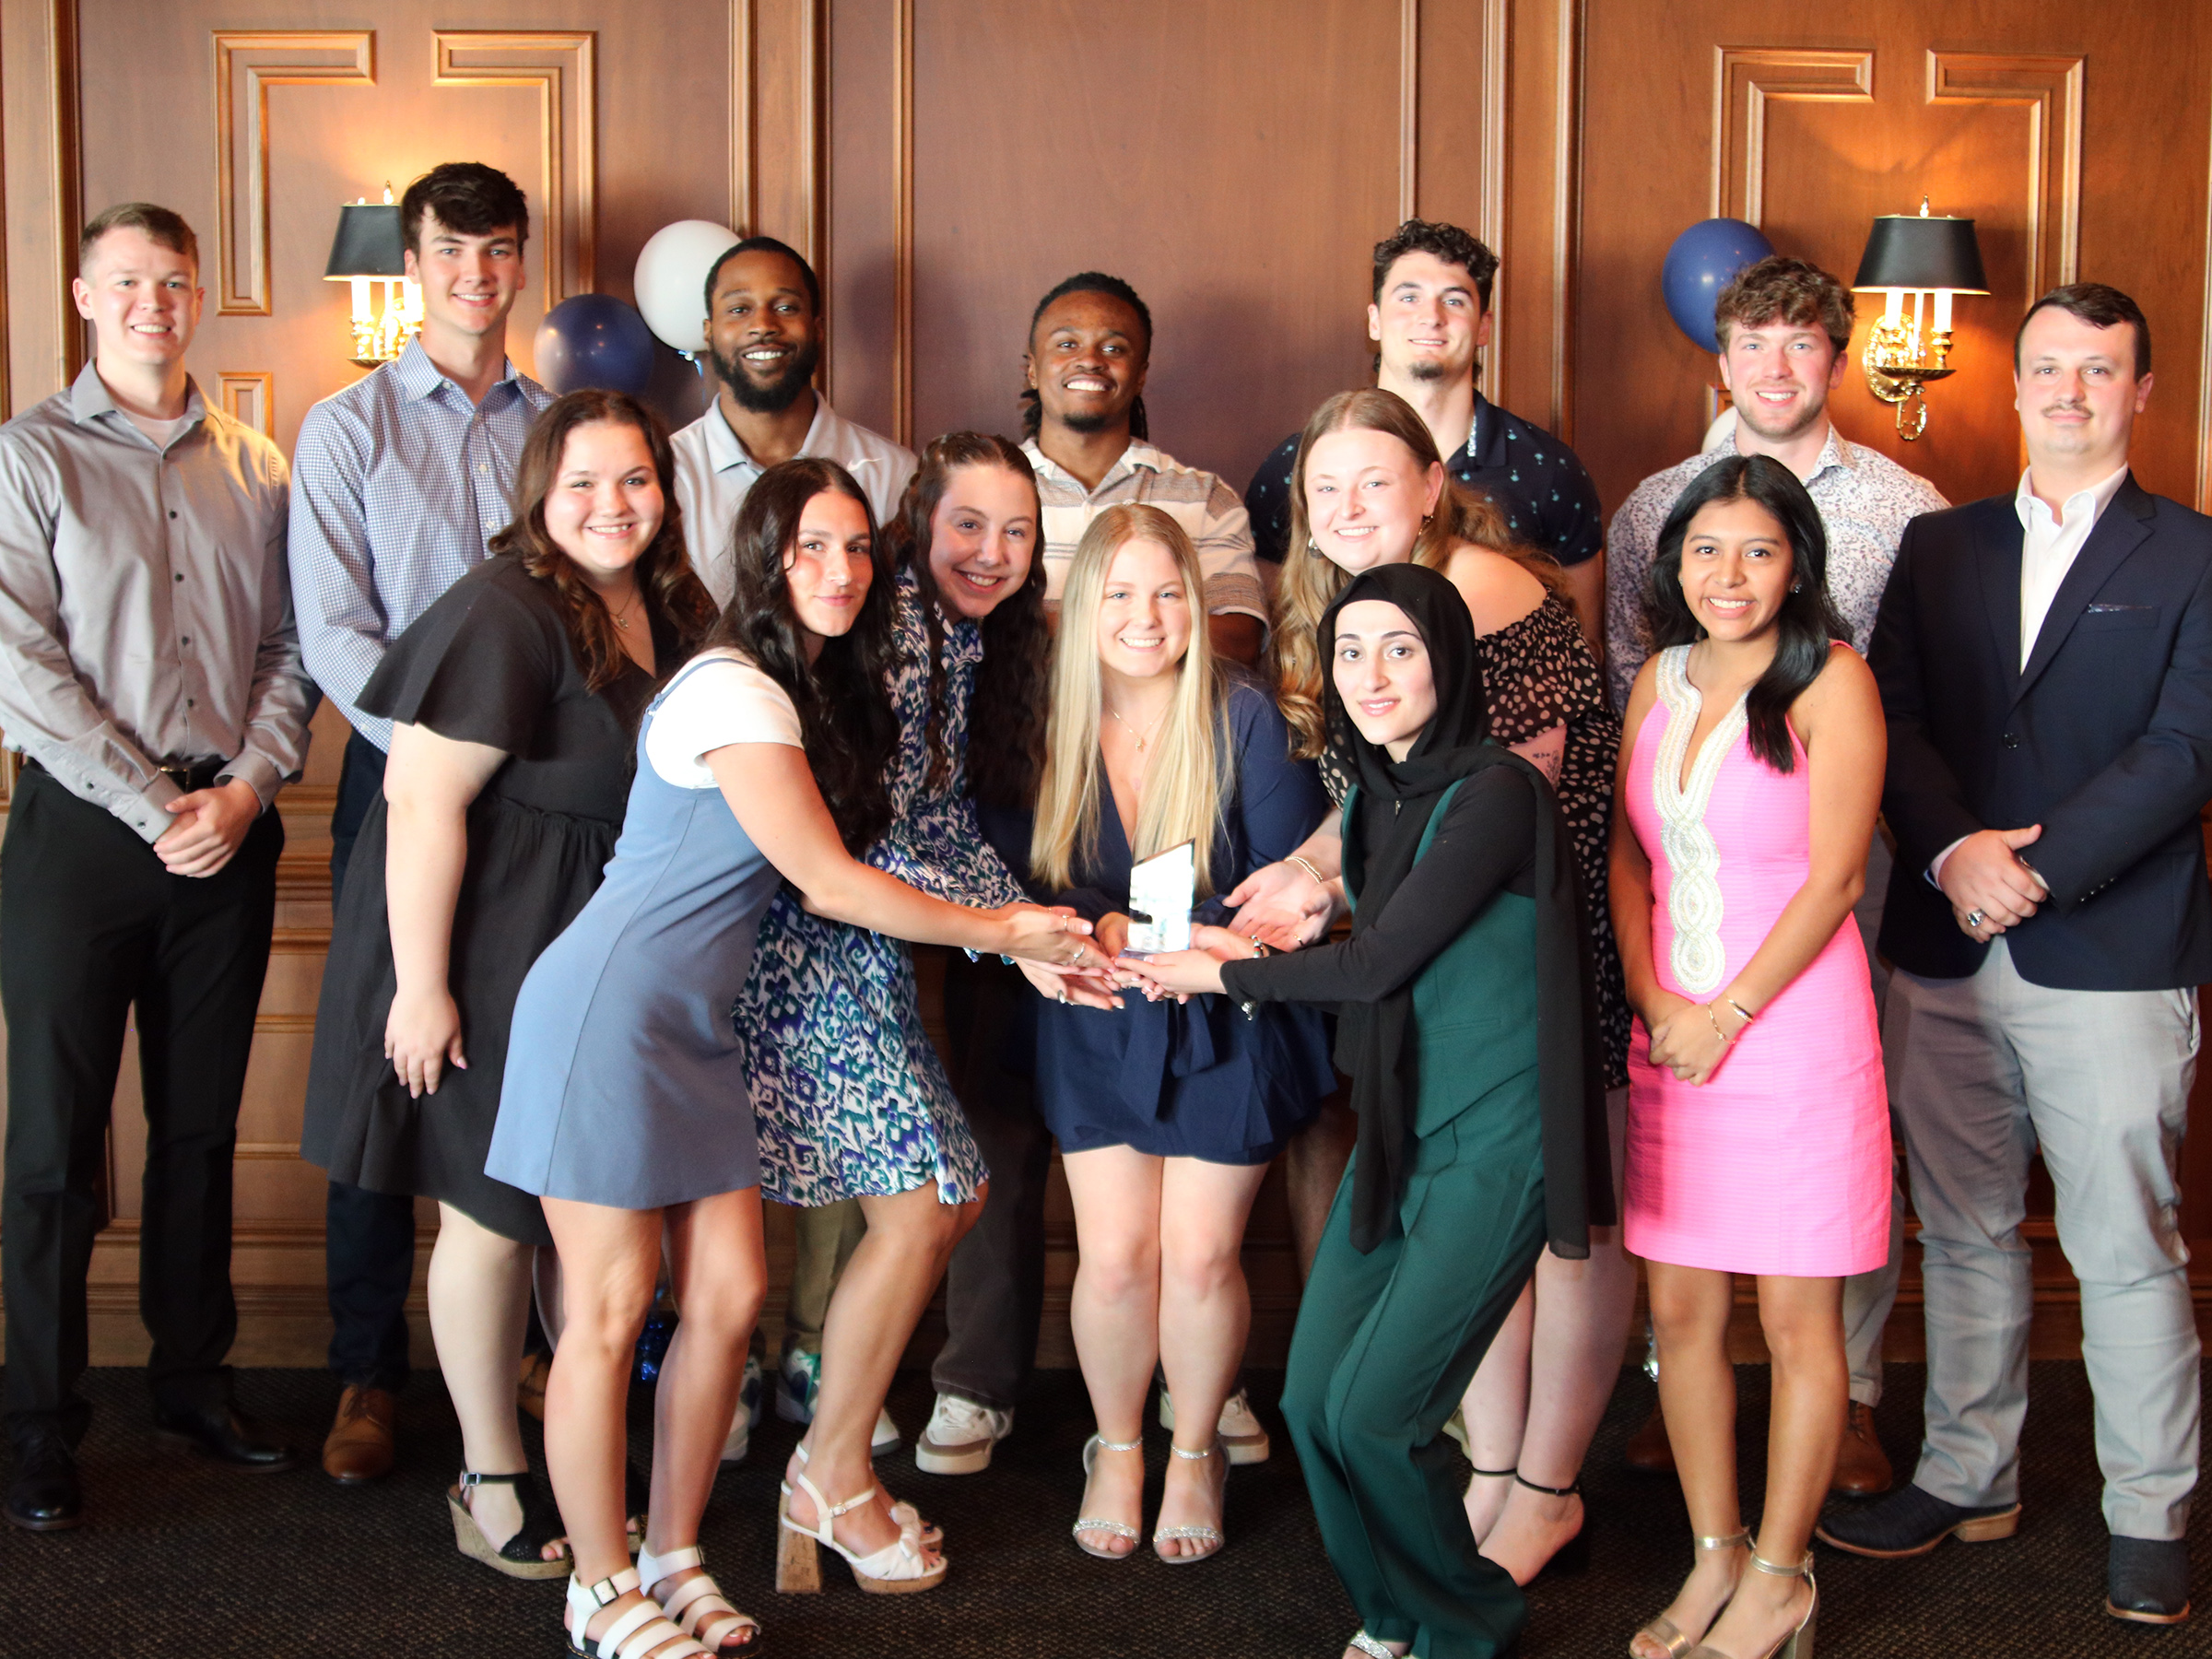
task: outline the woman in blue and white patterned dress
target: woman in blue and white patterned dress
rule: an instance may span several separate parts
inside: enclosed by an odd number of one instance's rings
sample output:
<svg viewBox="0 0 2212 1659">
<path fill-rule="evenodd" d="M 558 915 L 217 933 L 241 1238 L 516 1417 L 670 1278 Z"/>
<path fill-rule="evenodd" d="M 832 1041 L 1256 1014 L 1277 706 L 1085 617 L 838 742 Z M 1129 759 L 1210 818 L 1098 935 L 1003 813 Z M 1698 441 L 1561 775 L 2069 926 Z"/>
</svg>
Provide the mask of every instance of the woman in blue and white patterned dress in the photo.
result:
<svg viewBox="0 0 2212 1659">
<path fill-rule="evenodd" d="M 832 1298 L 824 1327 L 821 1383 L 811 1426 L 791 1463 L 790 1524 L 812 1532 L 821 1524 L 801 1473 L 823 1494 L 865 1490 L 870 1484 L 870 1439 L 899 1360 L 957 1242 L 980 1216 L 988 1172 L 936 1051 L 923 1026 L 912 961 L 901 941 L 809 915 L 787 890 L 769 909 L 735 1019 L 748 1053 L 764 1195 L 788 1205 L 818 1206 L 858 1195 L 868 1223 Z M 1041 687 L 1047 643 L 1035 479 L 1020 451 L 996 437 L 956 432 L 929 444 L 887 535 L 899 567 L 896 639 L 900 660 L 888 683 L 900 733 L 890 785 L 895 822 L 864 859 L 935 897 L 989 907 L 1023 900 L 1026 894 L 982 837 L 966 783 L 967 714 L 987 648 L 994 678 L 1011 671 Z M 885 1500 L 835 1519 L 838 1535 L 865 1553 L 901 1533 L 921 1535 L 912 1510 Z"/>
</svg>

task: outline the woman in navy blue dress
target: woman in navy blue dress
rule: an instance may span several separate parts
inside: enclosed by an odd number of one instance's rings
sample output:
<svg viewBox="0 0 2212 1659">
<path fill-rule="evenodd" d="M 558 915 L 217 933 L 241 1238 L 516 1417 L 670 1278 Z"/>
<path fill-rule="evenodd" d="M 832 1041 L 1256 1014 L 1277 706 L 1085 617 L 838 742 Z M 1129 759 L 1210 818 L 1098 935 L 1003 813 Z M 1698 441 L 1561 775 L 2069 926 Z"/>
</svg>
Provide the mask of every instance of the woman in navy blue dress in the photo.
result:
<svg viewBox="0 0 2212 1659">
<path fill-rule="evenodd" d="M 1178 1425 L 1153 1547 L 1171 1565 L 1201 1559 L 1220 1548 L 1225 1453 L 1213 1437 L 1242 1355 L 1250 1308 L 1239 1254 L 1249 1209 L 1270 1160 L 1335 1085 L 1321 1019 L 1312 1010 L 1273 1006 L 1250 1018 L 1224 997 L 1088 1006 L 1071 992 L 1043 1008 L 1038 1038 L 1037 1100 L 1061 1146 L 1076 1211 L 1080 1254 L 1070 1314 L 1100 1431 L 1084 1453 L 1091 1479 L 1075 1536 L 1088 1554 L 1117 1559 L 1135 1548 L 1142 1499 L 1141 1421 L 1156 1359 L 1165 1371 Z M 1188 535 L 1160 509 L 1130 504 L 1100 514 L 1077 548 L 1064 594 L 1042 779 L 1031 847 L 1036 882 L 1094 924 L 1099 947 L 1112 954 L 1128 943 L 1132 863 L 1192 841 L 1197 873 L 1195 923 L 1219 924 L 1230 913 L 1219 899 L 1252 871 L 1291 852 L 1326 812 L 1326 798 L 1310 764 L 1291 759 L 1288 730 L 1270 695 L 1216 662 L 1200 615 L 1203 579 Z"/>
</svg>

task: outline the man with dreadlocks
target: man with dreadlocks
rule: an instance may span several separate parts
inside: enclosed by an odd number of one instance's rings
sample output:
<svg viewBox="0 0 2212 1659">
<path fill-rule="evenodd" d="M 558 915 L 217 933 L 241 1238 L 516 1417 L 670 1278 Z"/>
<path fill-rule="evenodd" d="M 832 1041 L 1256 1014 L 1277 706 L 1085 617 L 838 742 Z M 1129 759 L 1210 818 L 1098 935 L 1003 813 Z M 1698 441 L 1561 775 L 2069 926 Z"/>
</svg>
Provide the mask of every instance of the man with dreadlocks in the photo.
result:
<svg viewBox="0 0 2212 1659">
<path fill-rule="evenodd" d="M 1116 276 L 1088 271 L 1065 279 L 1046 294 L 1033 314 L 1025 359 L 1025 450 L 1035 471 L 1041 502 L 1048 603 L 1056 609 L 1065 574 L 1086 528 L 1099 512 L 1123 502 L 1143 502 L 1163 509 L 1183 527 L 1197 549 L 1204 577 L 1213 648 L 1248 665 L 1256 661 L 1265 634 L 1267 608 L 1254 561 L 1250 521 L 1239 498 L 1216 474 L 1183 465 L 1150 444 L 1142 397 L 1153 333 L 1149 310 L 1129 284 Z"/>
</svg>

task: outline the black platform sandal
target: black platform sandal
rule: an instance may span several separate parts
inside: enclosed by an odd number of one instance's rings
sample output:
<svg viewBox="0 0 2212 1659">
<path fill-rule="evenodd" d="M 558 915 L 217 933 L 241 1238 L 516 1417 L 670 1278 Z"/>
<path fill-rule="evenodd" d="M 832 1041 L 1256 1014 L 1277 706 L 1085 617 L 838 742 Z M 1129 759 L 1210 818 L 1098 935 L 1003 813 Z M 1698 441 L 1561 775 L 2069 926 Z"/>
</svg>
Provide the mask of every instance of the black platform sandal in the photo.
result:
<svg viewBox="0 0 2212 1659">
<path fill-rule="evenodd" d="M 486 1474 L 464 1471 L 447 1495 L 458 1551 L 512 1578 L 536 1580 L 568 1576 L 572 1564 L 567 1553 L 548 1560 L 543 1555 L 544 1547 L 566 1536 L 558 1509 L 539 1488 L 529 1471 L 513 1474 Z M 497 1485 L 511 1486 L 523 1512 L 522 1525 L 501 1545 L 495 1548 L 469 1509 L 467 1494 L 477 1488 Z"/>
</svg>

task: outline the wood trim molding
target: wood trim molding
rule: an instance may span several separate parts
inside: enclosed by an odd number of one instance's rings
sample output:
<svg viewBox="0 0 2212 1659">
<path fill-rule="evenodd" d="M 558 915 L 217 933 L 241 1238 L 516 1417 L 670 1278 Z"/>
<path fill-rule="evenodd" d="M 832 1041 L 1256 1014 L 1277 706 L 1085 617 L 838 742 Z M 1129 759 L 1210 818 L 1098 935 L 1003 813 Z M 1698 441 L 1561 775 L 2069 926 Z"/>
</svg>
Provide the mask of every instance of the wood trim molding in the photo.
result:
<svg viewBox="0 0 2212 1659">
<path fill-rule="evenodd" d="M 2027 205 L 2027 273 L 2030 297 L 2076 279 L 2078 266 L 2085 59 L 2053 55 L 1927 52 L 1927 101 L 1931 104 L 1990 103 L 2027 109 L 2030 118 Z"/>
<path fill-rule="evenodd" d="M 374 32 L 367 30 L 216 31 L 212 35 L 217 157 L 217 315 L 264 316 L 271 314 L 269 201 L 269 87 L 290 85 L 374 85 Z"/>
<path fill-rule="evenodd" d="M 274 436 L 273 373 L 265 371 L 223 371 L 218 372 L 220 406 L 224 412 L 266 436 Z"/>
<path fill-rule="evenodd" d="M 590 292 L 595 286 L 596 233 L 597 124 L 594 30 L 432 30 L 434 88 L 531 88 L 538 92 L 544 189 L 544 302 L 548 311 L 571 295 Z"/>
<path fill-rule="evenodd" d="M 730 52 L 731 186 L 729 223 L 741 238 L 753 234 L 755 212 L 755 172 L 757 162 L 756 106 L 754 92 L 756 40 L 754 0 L 729 0 Z"/>
<path fill-rule="evenodd" d="M 2197 466 L 2195 507 L 2201 512 L 2212 512 L 2212 155 L 2207 155 L 2207 195 L 2206 230 L 2200 266 L 2205 284 L 2205 300 L 2200 339 L 2200 372 L 2197 418 Z"/>
<path fill-rule="evenodd" d="M 914 165 L 915 54 L 913 0 L 894 0 L 892 39 L 892 233 L 893 253 L 892 331 L 890 362 L 891 440 L 912 449 L 913 407 Z"/>
<path fill-rule="evenodd" d="M 1495 253 L 1502 253 L 1509 246 L 1509 189 L 1511 149 L 1512 0 L 1483 0 L 1483 70 L 1478 238 Z M 1509 270 L 1502 262 L 1493 279 L 1491 301 L 1493 319 L 1491 342 L 1483 349 L 1478 372 L 1479 390 L 1493 404 L 1503 403 L 1506 337 L 1494 320 L 1501 313 L 1510 283 Z"/>
<path fill-rule="evenodd" d="M 1399 221 L 1418 216 L 1418 194 L 1420 0 L 1400 0 L 1399 126 Z"/>
<path fill-rule="evenodd" d="M 1577 263 L 1580 257 L 1583 113 L 1584 106 L 1583 0 L 1559 0 L 1556 58 L 1551 268 L 1552 309 L 1550 363 L 1549 429 L 1563 442 L 1572 444 L 1574 421 L 1572 394 Z"/>
<path fill-rule="evenodd" d="M 1712 217 L 1734 217 L 1758 226 L 1763 216 L 1766 107 L 1768 101 L 1872 102 L 1875 56 L 1871 51 L 1717 47 L 1712 179 Z"/>
<path fill-rule="evenodd" d="M 50 0 L 51 49 L 49 61 L 53 135 L 54 249 L 60 264 L 61 385 L 71 386 L 86 361 L 86 324 L 76 311 L 72 285 L 76 274 L 76 250 L 83 224 L 79 52 L 80 37 L 76 0 Z"/>
</svg>

